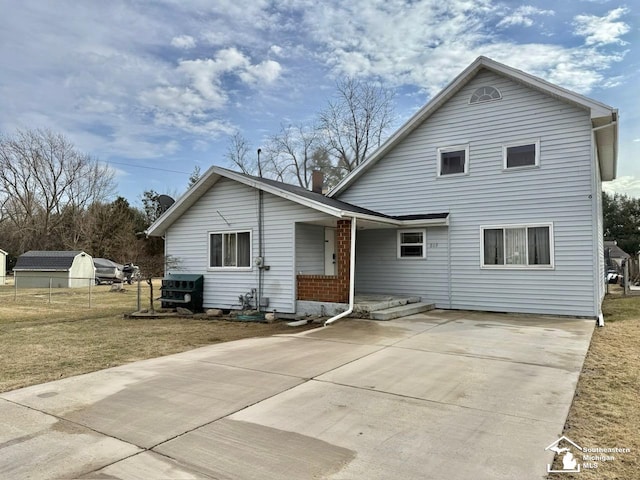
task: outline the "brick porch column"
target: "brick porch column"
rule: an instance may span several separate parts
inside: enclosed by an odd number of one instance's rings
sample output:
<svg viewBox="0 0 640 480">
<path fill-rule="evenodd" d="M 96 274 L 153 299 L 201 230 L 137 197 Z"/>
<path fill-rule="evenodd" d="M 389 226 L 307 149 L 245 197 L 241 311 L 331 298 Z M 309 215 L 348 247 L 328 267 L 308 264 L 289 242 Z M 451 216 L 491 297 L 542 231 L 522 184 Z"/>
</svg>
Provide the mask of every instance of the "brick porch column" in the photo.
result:
<svg viewBox="0 0 640 480">
<path fill-rule="evenodd" d="M 338 303 L 349 303 L 350 269 L 351 232 L 351 220 L 337 220 L 336 238 L 337 274 L 337 291 L 339 299 Z"/>
</svg>

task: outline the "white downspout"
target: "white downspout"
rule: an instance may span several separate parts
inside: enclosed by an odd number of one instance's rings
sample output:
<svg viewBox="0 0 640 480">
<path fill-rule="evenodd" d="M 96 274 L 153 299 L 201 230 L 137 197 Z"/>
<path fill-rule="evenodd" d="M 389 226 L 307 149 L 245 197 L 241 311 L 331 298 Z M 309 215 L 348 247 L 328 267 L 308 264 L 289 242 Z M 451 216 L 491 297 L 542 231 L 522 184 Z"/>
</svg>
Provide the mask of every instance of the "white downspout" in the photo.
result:
<svg viewBox="0 0 640 480">
<path fill-rule="evenodd" d="M 617 123 L 617 119 L 613 119 L 610 123 L 602 125 L 598 127 L 592 127 L 592 140 L 594 143 L 594 157 L 596 158 L 597 153 L 595 143 L 595 132 L 605 128 L 614 127 Z M 596 321 L 596 325 L 599 327 L 604 327 L 605 323 L 604 318 L 601 307 L 603 301 L 600 299 L 599 290 L 597 297 L 600 305 L 599 312 Z M 599 162 L 593 162 L 595 167 L 599 168 Z M 595 276 L 600 277 L 598 270 Z M 599 277 L 596 283 L 602 281 Z M 597 192 L 597 188 L 594 188 L 594 192 Z M 596 198 L 596 206 L 598 200 Z M 605 273 L 606 271 L 606 264 L 605 266 Z"/>
<path fill-rule="evenodd" d="M 355 285 L 355 262 L 356 230 L 356 217 L 351 217 L 351 234 L 350 257 L 350 274 L 349 297 L 349 308 L 345 311 L 325 321 L 324 326 L 327 326 L 340 319 L 352 313 L 354 309 Z"/>
</svg>

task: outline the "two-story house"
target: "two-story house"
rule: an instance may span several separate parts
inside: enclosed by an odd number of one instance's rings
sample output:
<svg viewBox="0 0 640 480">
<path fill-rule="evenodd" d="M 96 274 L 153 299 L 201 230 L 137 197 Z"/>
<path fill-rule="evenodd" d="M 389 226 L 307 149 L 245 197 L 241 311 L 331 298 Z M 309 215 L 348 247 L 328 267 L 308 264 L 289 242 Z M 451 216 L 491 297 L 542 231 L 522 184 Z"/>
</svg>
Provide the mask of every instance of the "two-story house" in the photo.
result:
<svg viewBox="0 0 640 480">
<path fill-rule="evenodd" d="M 617 110 L 528 74 L 481 56 L 399 129 L 379 149 L 326 196 L 294 186 L 213 167 L 148 230 L 148 235 L 165 235 L 166 253 L 176 259 L 181 271 L 205 275 L 205 307 L 238 308 L 238 296 L 254 288 L 268 310 L 290 313 L 299 312 L 318 301 L 329 315 L 353 305 L 354 293 L 415 295 L 442 308 L 598 317 L 604 292 L 601 182 L 615 178 L 617 150 Z"/>
</svg>

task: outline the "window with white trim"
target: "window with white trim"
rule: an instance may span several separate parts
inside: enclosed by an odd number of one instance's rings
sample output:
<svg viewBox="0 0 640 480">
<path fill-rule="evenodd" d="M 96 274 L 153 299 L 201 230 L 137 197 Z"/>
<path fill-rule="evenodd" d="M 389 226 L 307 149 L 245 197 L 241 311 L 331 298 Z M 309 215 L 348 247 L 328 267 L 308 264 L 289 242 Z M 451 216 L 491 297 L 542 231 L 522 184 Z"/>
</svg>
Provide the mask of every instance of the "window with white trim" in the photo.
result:
<svg viewBox="0 0 640 480">
<path fill-rule="evenodd" d="M 540 143 L 537 141 L 513 143 L 503 145 L 503 163 L 504 169 L 516 169 L 525 167 L 534 167 L 539 165 L 539 157 Z"/>
<path fill-rule="evenodd" d="M 398 258 L 414 259 L 419 258 L 426 258 L 426 232 L 423 228 L 418 230 L 398 230 L 397 254 Z"/>
<path fill-rule="evenodd" d="M 481 227 L 481 264 L 483 268 L 553 268 L 554 260 L 553 224 L 532 224 L 530 225 L 519 225 L 485 226 Z"/>
<path fill-rule="evenodd" d="M 469 145 L 457 145 L 459 146 L 443 147 L 437 149 L 438 176 L 459 175 L 463 175 L 468 173 L 469 153 Z"/>
<path fill-rule="evenodd" d="M 239 231 L 237 232 L 213 232 L 209 233 L 209 268 L 251 268 L 251 231 Z"/>
</svg>

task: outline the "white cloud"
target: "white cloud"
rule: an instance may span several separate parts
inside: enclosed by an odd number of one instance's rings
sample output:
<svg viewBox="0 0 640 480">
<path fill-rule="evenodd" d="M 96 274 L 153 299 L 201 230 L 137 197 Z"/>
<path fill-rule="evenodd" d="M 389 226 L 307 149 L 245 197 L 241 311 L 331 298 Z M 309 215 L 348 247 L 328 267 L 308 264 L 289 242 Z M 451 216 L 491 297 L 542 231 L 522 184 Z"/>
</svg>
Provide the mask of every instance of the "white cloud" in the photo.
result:
<svg viewBox="0 0 640 480">
<path fill-rule="evenodd" d="M 283 51 L 283 48 L 278 45 L 273 45 L 269 48 L 269 52 L 272 53 L 277 56 L 281 56 Z"/>
<path fill-rule="evenodd" d="M 197 92 L 188 87 L 164 86 L 141 92 L 140 99 L 144 104 L 153 106 L 170 111 L 179 111 L 185 113 L 190 113 L 203 110 L 205 101 Z"/>
<path fill-rule="evenodd" d="M 636 198 L 640 198 L 640 178 L 630 175 L 621 176 L 612 181 L 607 182 L 603 182 L 603 190 L 610 194 L 618 193 L 627 195 Z"/>
<path fill-rule="evenodd" d="M 245 85 L 258 88 L 263 85 L 273 83 L 279 78 L 282 68 L 278 62 L 271 60 L 253 63 L 251 58 L 236 48 L 231 47 L 220 50 L 211 58 L 179 61 L 166 83 L 144 91 L 139 96 L 139 100 L 148 110 L 156 126 L 174 129 L 196 135 L 205 135 L 212 136 L 231 133 L 233 129 L 228 121 L 217 118 L 227 106 L 229 101 L 230 89 L 226 82 L 229 78 L 235 78 Z"/>
<path fill-rule="evenodd" d="M 214 58 L 180 61 L 177 71 L 185 75 L 191 83 L 190 87 L 208 102 L 208 108 L 218 109 L 227 103 L 228 95 L 223 83 L 225 76 L 231 74 L 235 75 L 246 84 L 255 84 L 261 82 L 272 83 L 278 78 L 281 72 L 281 66 L 277 61 L 268 60 L 252 65 L 250 58 L 235 48 L 228 48 L 218 51 Z"/>
<path fill-rule="evenodd" d="M 499 18 L 505 23 L 504 6 L 488 0 L 473 2 L 462 0 L 443 2 L 422 1 L 410 2 L 399 1 L 388 2 L 365 0 L 353 0 L 349 2 L 313 4 L 307 5 L 304 14 L 304 25 L 314 41 L 323 46 L 319 54 L 336 74 L 379 78 L 391 86 L 416 85 L 432 94 L 436 93 L 479 55 L 484 55 L 532 73 L 570 89 L 585 93 L 605 83 L 605 72 L 624 57 L 624 52 L 605 52 L 593 45 L 569 46 L 551 43 L 528 43 L 497 36 L 489 26 Z M 513 9 L 511 22 L 527 23 L 533 15 L 553 15 L 554 11 L 528 6 Z"/>
<path fill-rule="evenodd" d="M 575 17 L 573 24 L 575 28 L 574 34 L 584 37 L 586 45 L 616 44 L 624 45 L 628 43 L 621 39 L 622 36 L 630 31 L 629 25 L 623 21 L 619 21 L 621 17 L 630 11 L 625 7 L 620 7 L 608 12 L 605 16 L 601 17 L 593 15 L 579 15 Z"/>
<path fill-rule="evenodd" d="M 531 27 L 534 23 L 533 16 L 547 15 L 555 15 L 554 10 L 545 10 L 529 5 L 524 5 L 518 7 L 500 21 L 497 25 L 499 27 L 505 27 L 521 25 L 527 27 Z"/>
<path fill-rule="evenodd" d="M 260 63 L 260 64 L 247 66 L 245 70 L 239 73 L 239 77 L 247 84 L 270 84 L 277 80 L 281 73 L 282 69 L 281 65 L 277 62 L 272 60 L 268 60 Z"/>
<path fill-rule="evenodd" d="M 179 36 L 173 37 L 171 41 L 171 45 L 177 48 L 184 49 L 190 49 L 196 47 L 196 40 L 192 36 L 188 35 L 181 35 Z"/>
<path fill-rule="evenodd" d="M 630 9 L 618 8 L 601 17 L 580 15 L 573 19 L 577 36 L 573 45 L 562 45 L 564 34 L 540 44 L 496 33 L 496 24 L 527 25 L 552 12 L 528 5 L 508 8 L 499 0 L 361 0 L 319 2 L 310 0 L 216 0 L 159 0 L 149 9 L 137 2 L 115 1 L 92 4 L 62 0 L 54 2 L 7 2 L 0 17 L 0 43 L 12 46 L 0 51 L 3 68 L 0 98 L 9 99 L 0 110 L 0 126 L 7 130 L 19 125 L 53 127 L 83 140 L 82 148 L 97 154 L 149 158 L 170 153 L 165 140 L 170 137 L 189 142 L 187 149 L 197 141 L 230 131 L 231 124 L 247 121 L 247 105 L 278 122 L 286 115 L 311 115 L 322 98 L 330 95 L 324 76 L 329 68 L 333 76 L 347 74 L 384 80 L 389 86 L 414 85 L 433 95 L 479 55 L 486 55 L 580 92 L 618 84 L 622 79 L 610 68 L 625 56 L 617 47 L 628 27 L 624 20 Z M 304 102 L 313 87 L 317 97 Z M 559 7 L 556 16 L 566 15 Z"/>
</svg>

